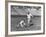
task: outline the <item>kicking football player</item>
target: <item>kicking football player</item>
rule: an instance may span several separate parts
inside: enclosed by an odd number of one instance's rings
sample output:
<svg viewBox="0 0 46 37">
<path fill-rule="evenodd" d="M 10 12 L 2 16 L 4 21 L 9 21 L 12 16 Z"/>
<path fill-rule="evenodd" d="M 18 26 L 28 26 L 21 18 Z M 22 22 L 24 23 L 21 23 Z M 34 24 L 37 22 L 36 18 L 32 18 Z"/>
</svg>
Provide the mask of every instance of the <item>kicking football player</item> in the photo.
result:
<svg viewBox="0 0 46 37">
<path fill-rule="evenodd" d="M 28 18 L 28 25 L 32 19 L 32 15 L 30 11 L 30 9 L 28 9 L 27 20 Z"/>
</svg>

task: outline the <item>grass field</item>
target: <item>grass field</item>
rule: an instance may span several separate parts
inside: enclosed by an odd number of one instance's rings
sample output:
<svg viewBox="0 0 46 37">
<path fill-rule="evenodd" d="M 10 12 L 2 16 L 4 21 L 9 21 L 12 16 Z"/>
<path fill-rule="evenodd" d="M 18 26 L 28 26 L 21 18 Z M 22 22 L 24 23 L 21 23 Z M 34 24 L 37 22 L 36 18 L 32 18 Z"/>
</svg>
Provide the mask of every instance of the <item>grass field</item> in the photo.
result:
<svg viewBox="0 0 46 37">
<path fill-rule="evenodd" d="M 36 30 L 40 30 L 41 28 L 41 17 L 39 16 L 38 18 L 37 16 L 32 18 L 32 21 L 33 25 L 32 26 L 28 26 L 27 21 L 27 17 L 25 16 L 26 17 L 22 16 L 21 17 L 19 16 L 20 17 L 13 16 L 15 17 L 11 17 L 11 31 L 25 31 L 32 30 L 30 31 Z M 21 20 L 25 20 L 26 26 L 27 26 L 29 27 L 25 27 L 21 28 L 22 27 L 17 28 L 17 26 Z"/>
</svg>

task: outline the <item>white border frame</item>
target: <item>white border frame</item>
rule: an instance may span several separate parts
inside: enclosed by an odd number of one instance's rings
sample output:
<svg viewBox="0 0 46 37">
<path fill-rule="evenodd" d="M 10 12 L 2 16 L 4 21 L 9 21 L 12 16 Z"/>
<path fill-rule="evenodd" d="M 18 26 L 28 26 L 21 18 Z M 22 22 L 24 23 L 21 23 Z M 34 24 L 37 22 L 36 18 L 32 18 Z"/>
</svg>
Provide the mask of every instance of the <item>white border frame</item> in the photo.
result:
<svg viewBox="0 0 46 37">
<path fill-rule="evenodd" d="M 12 35 L 21 34 L 30 34 L 39 33 L 43 33 L 43 5 L 41 4 L 34 4 L 22 3 L 17 3 L 9 2 L 8 5 L 8 35 Z M 20 32 L 16 31 L 11 32 L 11 17 L 10 19 L 11 15 L 10 17 L 11 13 L 11 5 L 18 5 L 22 6 L 20 5 L 25 6 L 41 6 L 41 30 L 35 31 L 18 31 Z"/>
</svg>

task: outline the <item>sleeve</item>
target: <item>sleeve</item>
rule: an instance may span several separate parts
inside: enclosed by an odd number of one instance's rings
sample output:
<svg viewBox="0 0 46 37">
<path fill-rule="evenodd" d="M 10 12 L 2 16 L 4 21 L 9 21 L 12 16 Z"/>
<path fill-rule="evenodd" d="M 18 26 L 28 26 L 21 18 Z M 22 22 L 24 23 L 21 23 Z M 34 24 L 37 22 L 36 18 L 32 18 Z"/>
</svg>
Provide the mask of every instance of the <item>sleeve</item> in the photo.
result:
<svg viewBox="0 0 46 37">
<path fill-rule="evenodd" d="M 32 16 L 32 14 L 29 15 Z"/>
</svg>

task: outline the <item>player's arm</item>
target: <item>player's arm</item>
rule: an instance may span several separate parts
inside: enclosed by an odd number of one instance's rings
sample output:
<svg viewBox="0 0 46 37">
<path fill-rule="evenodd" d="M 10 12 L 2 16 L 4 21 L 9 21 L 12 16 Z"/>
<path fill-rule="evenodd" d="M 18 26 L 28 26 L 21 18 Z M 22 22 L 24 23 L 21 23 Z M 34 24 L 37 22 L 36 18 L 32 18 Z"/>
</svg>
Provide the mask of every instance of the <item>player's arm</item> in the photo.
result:
<svg viewBox="0 0 46 37">
<path fill-rule="evenodd" d="M 31 17 L 35 17 L 31 14 L 30 15 Z"/>
</svg>

